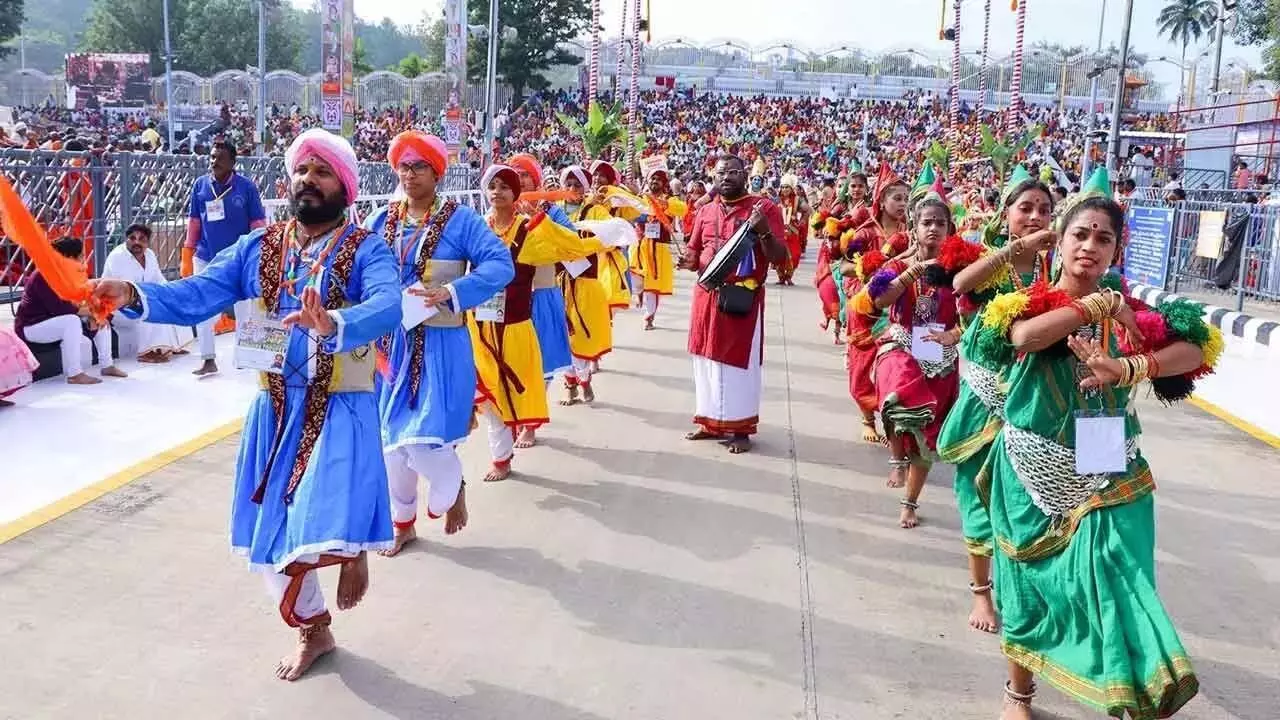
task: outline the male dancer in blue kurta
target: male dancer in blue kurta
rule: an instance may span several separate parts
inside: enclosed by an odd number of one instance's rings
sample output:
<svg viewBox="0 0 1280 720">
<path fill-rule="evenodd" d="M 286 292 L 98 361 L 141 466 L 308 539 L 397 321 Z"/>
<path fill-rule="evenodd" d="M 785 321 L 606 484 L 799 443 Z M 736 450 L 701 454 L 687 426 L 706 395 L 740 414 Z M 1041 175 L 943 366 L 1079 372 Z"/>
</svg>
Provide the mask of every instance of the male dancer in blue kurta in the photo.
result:
<svg viewBox="0 0 1280 720">
<path fill-rule="evenodd" d="M 411 130 L 394 137 L 387 155 L 406 197 L 372 214 L 365 227 L 383 236 L 399 265 L 400 286 L 438 312 L 408 331 L 400 325 L 378 347 L 386 362 L 385 373 L 378 376 L 377 389 L 395 532 L 395 545 L 381 554 L 392 557 L 417 537 L 415 527 L 418 503 L 418 476 L 425 477 L 429 485 L 427 511 L 430 518 L 446 515 L 445 532 L 450 535 L 465 526 L 467 519 L 462 467 L 455 448 L 470 433 L 477 380 L 470 335 L 465 324 L 465 312 L 503 290 L 515 275 L 510 253 L 479 215 L 466 205 L 439 198 L 435 188 L 447 169 L 447 152 L 441 139 Z"/>
<path fill-rule="evenodd" d="M 97 280 L 94 294 L 146 322 L 191 326 L 240 300 L 253 301 L 236 352 L 246 358 L 262 338 L 246 329 L 254 318 L 270 329 L 282 320 L 284 343 L 272 371 L 270 363 L 258 364 L 262 389 L 252 401 L 242 435 L 232 503 L 231 540 L 234 550 L 248 556 L 251 567 L 263 571 L 284 621 L 301 632 L 296 651 L 279 662 L 276 675 L 293 681 L 336 645 L 316 569 L 329 565 L 341 565 L 336 607 L 346 611 L 361 601 L 368 587 L 367 551 L 392 547 L 393 533 L 373 385 L 374 355 L 371 343 L 400 325 L 401 297 L 395 260 L 382 239 L 351 224 L 344 213 L 358 193 L 357 158 L 346 140 L 318 129 L 301 134 L 286 152 L 293 219 L 248 233 L 216 256 L 203 273 L 165 285 Z"/>
<path fill-rule="evenodd" d="M 542 361 L 544 379 L 548 388 L 557 375 L 563 375 L 573 368 L 564 296 L 556 280 L 556 265 L 543 265 L 536 268 L 534 278 L 532 321 L 538 340 Z M 540 190 L 543 182 L 543 168 L 532 155 L 521 153 L 512 156 L 507 163 L 520 174 L 522 193 Z M 575 227 L 561 206 L 545 203 L 540 204 L 528 203 L 518 204 L 518 211 L 532 217 L 542 210 L 555 223 L 571 229 Z M 515 440 L 514 448 L 529 448 L 536 444 L 536 426 L 523 426 Z"/>
</svg>

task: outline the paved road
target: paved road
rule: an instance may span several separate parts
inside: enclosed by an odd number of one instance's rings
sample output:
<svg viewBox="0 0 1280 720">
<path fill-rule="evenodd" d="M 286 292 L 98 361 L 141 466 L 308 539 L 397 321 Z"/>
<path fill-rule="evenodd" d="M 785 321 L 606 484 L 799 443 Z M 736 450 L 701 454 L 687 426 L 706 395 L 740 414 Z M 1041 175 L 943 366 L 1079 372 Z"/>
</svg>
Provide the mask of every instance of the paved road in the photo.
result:
<svg viewBox="0 0 1280 720">
<path fill-rule="evenodd" d="M 732 458 L 716 445 L 681 441 L 692 411 L 692 390 L 684 345 L 687 303 L 680 297 L 664 305 L 658 332 L 642 333 L 634 313 L 618 318 L 618 350 L 606 359 L 595 406 L 555 410 L 542 446 L 517 458 L 518 477 L 498 485 L 471 484 L 472 525 L 455 539 L 427 527 L 428 542 L 395 560 L 372 559 L 372 591 L 360 609 L 335 617 L 341 649 L 298 685 L 282 684 L 271 675 L 275 660 L 292 642 L 256 578 L 227 550 L 224 530 L 235 439 L 219 443 L 0 547 L 0 718 L 448 718 L 452 720 L 738 720 L 931 718 L 988 720 L 997 716 L 1003 670 L 996 639 L 967 630 L 968 580 L 948 473 L 942 468 L 923 498 L 923 526 L 911 532 L 896 528 L 897 494 L 883 487 L 884 453 L 849 440 L 857 430 L 838 350 L 815 327 L 818 303 L 811 288 L 801 286 L 770 294 L 763 431 L 755 454 Z M 1271 720 L 1280 689 L 1280 491 L 1275 484 L 1277 452 L 1192 408 L 1169 409 L 1143 405 L 1146 450 L 1160 480 L 1160 580 L 1164 595 L 1201 674 L 1204 690 L 1183 717 Z M 1088 714 L 1051 690 L 1037 702 L 1050 718 L 1082 718 Z M 471 478 L 485 465 L 483 441 L 463 451 Z"/>
</svg>

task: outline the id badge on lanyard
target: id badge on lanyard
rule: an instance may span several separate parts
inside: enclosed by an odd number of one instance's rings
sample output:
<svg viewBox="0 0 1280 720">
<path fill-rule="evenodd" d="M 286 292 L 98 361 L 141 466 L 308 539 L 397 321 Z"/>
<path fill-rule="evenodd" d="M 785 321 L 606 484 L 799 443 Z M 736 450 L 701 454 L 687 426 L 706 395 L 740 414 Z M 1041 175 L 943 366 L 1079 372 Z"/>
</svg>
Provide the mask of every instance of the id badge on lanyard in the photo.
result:
<svg viewBox="0 0 1280 720">
<path fill-rule="evenodd" d="M 282 375 L 287 354 L 290 329 L 283 324 L 280 314 L 264 310 L 252 305 L 250 311 L 237 318 L 235 345 L 235 365 L 238 369 L 253 370 Z"/>
<path fill-rule="evenodd" d="M 645 224 L 644 233 L 644 237 L 647 239 L 659 239 L 661 236 L 661 224 L 657 221 L 650 221 Z"/>
<path fill-rule="evenodd" d="M 208 222 L 219 222 L 224 220 L 226 216 L 225 211 L 224 201 L 222 197 L 218 197 L 205 203 L 205 217 Z"/>
<path fill-rule="evenodd" d="M 474 308 L 475 320 L 479 322 L 495 322 L 500 323 L 504 322 L 505 310 L 506 290 L 504 289 Z"/>
<path fill-rule="evenodd" d="M 1124 412 L 1100 410 L 1083 410 L 1075 412 L 1075 441 L 1076 473 L 1081 475 L 1122 473 L 1127 469 L 1128 461 L 1126 442 L 1126 418 Z"/>
</svg>

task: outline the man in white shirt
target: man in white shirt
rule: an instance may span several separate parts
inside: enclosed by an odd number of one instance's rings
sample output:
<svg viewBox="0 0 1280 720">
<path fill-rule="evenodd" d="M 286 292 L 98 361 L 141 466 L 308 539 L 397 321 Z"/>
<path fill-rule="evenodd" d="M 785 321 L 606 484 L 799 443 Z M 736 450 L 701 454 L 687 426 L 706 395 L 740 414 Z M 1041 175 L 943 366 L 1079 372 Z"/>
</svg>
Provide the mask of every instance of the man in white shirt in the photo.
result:
<svg viewBox="0 0 1280 720">
<path fill-rule="evenodd" d="M 174 326 L 144 323 L 115 312 L 110 323 L 119 336 L 121 353 L 136 351 L 139 362 L 152 363 L 167 363 L 171 355 L 187 354 L 186 344 L 191 338 L 191 331 Z M 134 283 L 164 283 L 157 256 L 150 248 L 151 228 L 141 224 L 134 224 L 127 229 L 125 242 L 114 248 L 108 255 L 104 263 L 102 278 L 116 279 Z"/>
</svg>

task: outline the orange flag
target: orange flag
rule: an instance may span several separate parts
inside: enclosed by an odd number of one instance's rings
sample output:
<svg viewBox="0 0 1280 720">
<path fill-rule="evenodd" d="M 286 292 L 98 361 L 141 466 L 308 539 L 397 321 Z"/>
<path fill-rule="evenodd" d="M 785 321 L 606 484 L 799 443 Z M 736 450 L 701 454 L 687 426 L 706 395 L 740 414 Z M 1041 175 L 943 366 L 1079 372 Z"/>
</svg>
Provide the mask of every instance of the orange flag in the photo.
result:
<svg viewBox="0 0 1280 720">
<path fill-rule="evenodd" d="M 0 225 L 8 238 L 20 247 L 31 259 L 34 265 L 59 297 L 74 304 L 88 306 L 96 322 L 104 324 L 114 309 L 93 297 L 86 270 L 82 264 L 57 252 L 52 246 L 44 230 L 36 221 L 8 179 L 0 175 Z"/>
</svg>

